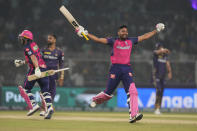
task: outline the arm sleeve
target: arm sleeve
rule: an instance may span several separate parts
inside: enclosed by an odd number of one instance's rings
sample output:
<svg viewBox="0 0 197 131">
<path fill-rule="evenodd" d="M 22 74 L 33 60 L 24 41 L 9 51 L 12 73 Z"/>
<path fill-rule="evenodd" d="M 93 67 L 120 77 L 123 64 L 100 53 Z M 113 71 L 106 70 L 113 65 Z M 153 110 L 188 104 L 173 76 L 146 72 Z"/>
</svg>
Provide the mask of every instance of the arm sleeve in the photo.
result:
<svg viewBox="0 0 197 131">
<path fill-rule="evenodd" d="M 113 38 L 107 38 L 107 42 L 109 43 L 106 43 L 112 47 L 115 41 L 115 39 Z"/>
<path fill-rule="evenodd" d="M 25 50 L 25 54 L 29 57 L 34 54 L 33 50 L 29 47 L 26 47 Z"/>
<path fill-rule="evenodd" d="M 131 37 L 133 38 L 129 38 L 132 42 L 135 46 L 138 42 L 138 37 Z"/>
<path fill-rule="evenodd" d="M 42 49 L 44 48 L 40 49 L 41 56 L 44 57 L 44 49 Z"/>
</svg>

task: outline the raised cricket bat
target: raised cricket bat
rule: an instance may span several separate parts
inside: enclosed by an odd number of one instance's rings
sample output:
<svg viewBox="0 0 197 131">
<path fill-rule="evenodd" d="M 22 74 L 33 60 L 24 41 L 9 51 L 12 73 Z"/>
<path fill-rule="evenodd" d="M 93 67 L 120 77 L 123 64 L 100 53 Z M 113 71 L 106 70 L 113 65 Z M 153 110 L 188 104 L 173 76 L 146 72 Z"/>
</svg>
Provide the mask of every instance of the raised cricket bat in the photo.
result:
<svg viewBox="0 0 197 131">
<path fill-rule="evenodd" d="M 67 19 L 75 29 L 80 26 L 79 25 L 78 23 L 68 10 L 66 9 L 64 5 L 62 5 L 59 9 L 61 13 L 62 11 L 62 13 Z M 90 40 L 89 39 L 82 31 L 82 34 L 86 40 Z"/>
<path fill-rule="evenodd" d="M 58 72 L 66 70 L 69 70 L 69 68 L 61 68 L 63 69 L 53 70 L 48 70 L 44 72 L 41 72 L 41 77 L 38 77 L 34 75 L 36 74 L 30 75 L 28 77 L 28 81 L 31 81 L 45 77 L 53 75 Z"/>
</svg>

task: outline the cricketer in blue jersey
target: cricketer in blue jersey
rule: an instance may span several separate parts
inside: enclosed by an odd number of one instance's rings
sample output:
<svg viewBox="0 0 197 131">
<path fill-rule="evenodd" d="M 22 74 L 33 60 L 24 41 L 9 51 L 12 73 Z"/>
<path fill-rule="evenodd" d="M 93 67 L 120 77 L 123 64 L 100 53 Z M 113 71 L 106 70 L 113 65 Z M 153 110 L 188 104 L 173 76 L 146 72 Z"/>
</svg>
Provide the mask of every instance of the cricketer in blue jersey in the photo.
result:
<svg viewBox="0 0 197 131">
<path fill-rule="evenodd" d="M 168 79 L 172 79 L 172 73 L 170 63 L 168 59 L 168 56 L 170 52 L 168 49 L 164 48 L 162 44 L 161 43 L 157 43 L 153 55 L 153 84 L 156 89 L 156 93 L 155 110 L 155 114 L 161 114 L 160 110 L 162 102 L 163 93 L 165 84 L 165 81 L 166 73 L 168 73 Z"/>
<path fill-rule="evenodd" d="M 60 49 L 56 47 L 56 35 L 52 34 L 49 34 L 47 37 L 47 41 L 48 45 L 47 47 L 42 49 L 41 52 L 42 52 L 42 56 L 47 66 L 48 70 L 52 70 L 51 69 L 55 70 L 63 68 L 64 62 L 64 54 Z M 49 91 L 51 95 L 53 101 L 56 94 L 56 82 L 58 79 L 60 87 L 61 86 L 63 86 L 64 75 L 64 71 L 63 70 L 60 74 L 60 76 L 59 78 L 57 73 L 51 76 L 49 76 Z M 41 116 L 45 114 L 44 113 L 43 110 L 40 114 Z M 43 102 L 43 107 L 45 107 L 44 104 Z M 42 94 L 41 97 L 42 99 Z"/>
</svg>

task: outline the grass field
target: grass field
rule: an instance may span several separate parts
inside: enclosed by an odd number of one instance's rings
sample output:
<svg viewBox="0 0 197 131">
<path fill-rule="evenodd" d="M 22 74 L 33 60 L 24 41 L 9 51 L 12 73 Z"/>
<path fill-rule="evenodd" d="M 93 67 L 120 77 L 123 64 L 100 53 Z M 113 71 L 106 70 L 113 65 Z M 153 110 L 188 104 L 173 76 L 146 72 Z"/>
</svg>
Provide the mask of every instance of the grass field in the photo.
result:
<svg viewBox="0 0 197 131">
<path fill-rule="evenodd" d="M 51 120 L 45 120 L 39 116 L 39 113 L 34 114 L 33 116 L 27 117 L 25 111 L 0 111 L 0 131 L 132 131 L 188 131 L 197 131 L 197 114 L 192 113 L 186 114 L 181 114 L 165 113 L 161 115 L 156 115 L 149 113 L 143 113 L 144 117 L 141 121 L 132 124 L 128 123 L 128 113 L 126 112 L 69 112 L 55 112 Z"/>
</svg>

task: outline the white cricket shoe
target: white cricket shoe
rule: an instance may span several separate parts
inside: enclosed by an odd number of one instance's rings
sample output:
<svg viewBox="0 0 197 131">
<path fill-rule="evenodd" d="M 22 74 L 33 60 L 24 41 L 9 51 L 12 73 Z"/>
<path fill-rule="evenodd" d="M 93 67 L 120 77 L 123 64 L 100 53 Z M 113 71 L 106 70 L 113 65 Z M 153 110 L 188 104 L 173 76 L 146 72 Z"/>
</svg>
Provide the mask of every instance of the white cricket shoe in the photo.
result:
<svg viewBox="0 0 197 131">
<path fill-rule="evenodd" d="M 40 114 L 40 116 L 45 116 L 46 111 L 45 113 L 45 111 L 41 111 Z"/>
<path fill-rule="evenodd" d="M 47 113 L 46 111 L 44 119 L 51 119 L 52 115 L 54 112 L 53 107 L 51 106 L 47 109 Z"/>
<path fill-rule="evenodd" d="M 27 116 L 30 116 L 34 114 L 34 113 L 40 109 L 40 108 L 38 104 L 34 105 L 32 109 L 31 108 L 27 114 Z"/>
<path fill-rule="evenodd" d="M 160 109 L 159 108 L 155 110 L 154 114 L 159 115 L 161 115 Z"/>
</svg>

